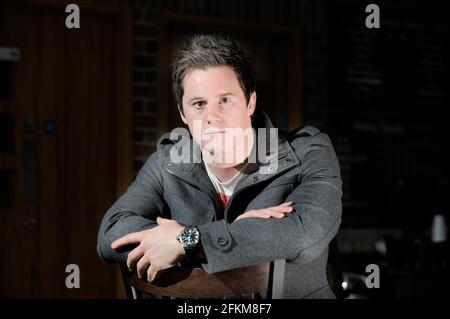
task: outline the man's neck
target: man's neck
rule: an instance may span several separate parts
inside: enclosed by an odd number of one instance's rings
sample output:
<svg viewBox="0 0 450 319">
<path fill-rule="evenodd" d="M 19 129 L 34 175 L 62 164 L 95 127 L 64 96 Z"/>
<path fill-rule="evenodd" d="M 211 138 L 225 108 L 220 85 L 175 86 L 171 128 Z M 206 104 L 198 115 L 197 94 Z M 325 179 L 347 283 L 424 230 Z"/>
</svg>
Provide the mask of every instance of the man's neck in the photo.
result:
<svg viewBox="0 0 450 319">
<path fill-rule="evenodd" d="M 236 175 L 236 174 L 245 164 L 246 163 L 241 163 L 235 166 L 231 167 L 226 167 L 226 168 L 214 166 L 213 164 L 206 164 L 204 165 L 208 165 L 209 170 L 221 181 L 219 182 L 225 182 L 232 178 L 232 177 Z"/>
</svg>

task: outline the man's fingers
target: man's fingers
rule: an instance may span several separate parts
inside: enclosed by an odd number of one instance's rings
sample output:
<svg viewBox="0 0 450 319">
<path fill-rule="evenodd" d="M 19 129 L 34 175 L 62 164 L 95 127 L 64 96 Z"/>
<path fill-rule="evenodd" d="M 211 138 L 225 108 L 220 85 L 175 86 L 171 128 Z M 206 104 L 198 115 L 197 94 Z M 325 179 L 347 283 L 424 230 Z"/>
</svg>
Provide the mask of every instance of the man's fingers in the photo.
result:
<svg viewBox="0 0 450 319">
<path fill-rule="evenodd" d="M 249 211 L 242 214 L 238 216 L 235 220 L 235 221 L 241 219 L 246 218 L 253 217 L 255 213 L 255 211 L 251 210 L 253 211 Z"/>
<path fill-rule="evenodd" d="M 154 267 L 156 266 L 150 265 L 147 271 L 147 280 L 148 282 L 152 282 L 156 276 L 157 272 L 156 268 Z"/>
<path fill-rule="evenodd" d="M 268 218 L 270 217 L 270 214 L 265 210 L 258 210 L 256 211 L 252 211 L 247 214 L 249 215 L 244 217 L 247 217 L 266 218 Z"/>
<path fill-rule="evenodd" d="M 138 262 L 136 265 L 138 277 L 139 279 L 145 278 L 147 272 L 148 266 L 149 268 L 150 262 L 145 258 L 145 254 Z"/>
<path fill-rule="evenodd" d="M 269 212 L 270 216 L 270 217 L 279 218 L 283 218 L 285 216 L 284 213 L 284 212 L 277 210 L 273 208 L 268 208 L 270 209 L 265 210 Z"/>
<path fill-rule="evenodd" d="M 270 218 L 271 216 L 271 214 L 265 210 L 263 211 L 259 211 L 255 212 L 250 216 L 248 217 L 263 218 Z"/>
<path fill-rule="evenodd" d="M 136 233 L 131 233 L 120 238 L 112 243 L 111 246 L 112 249 L 116 249 L 132 244 L 140 243 L 140 242 L 142 239 L 142 232 L 134 232 Z"/>
<path fill-rule="evenodd" d="M 161 225 L 171 221 L 171 219 L 166 219 L 161 217 L 157 217 L 156 221 L 158 225 Z"/>
<path fill-rule="evenodd" d="M 138 247 L 134 249 L 128 254 L 127 261 L 127 266 L 130 271 L 132 271 L 135 265 L 144 254 L 144 253 L 143 249 L 139 246 Z"/>
<path fill-rule="evenodd" d="M 285 213 L 289 213 L 293 211 L 293 207 L 291 206 L 274 206 L 276 207 L 272 207 L 269 209 Z"/>
<path fill-rule="evenodd" d="M 265 211 L 266 210 L 257 211 L 251 210 L 253 211 L 249 211 L 237 217 L 236 220 L 244 218 L 252 218 L 250 217 L 259 218 L 270 218 L 271 214 Z"/>
<path fill-rule="evenodd" d="M 289 206 L 293 205 L 293 201 L 289 201 L 284 203 L 283 203 L 277 206 Z"/>
<path fill-rule="evenodd" d="M 280 219 L 286 216 L 285 215 L 285 214 L 293 212 L 294 208 L 293 205 L 293 201 L 289 201 L 276 206 L 264 209 L 255 210 L 251 210 L 244 213 L 238 216 L 235 220 L 236 221 L 243 218 L 251 218 L 249 217 L 257 218 L 261 218 L 266 219 L 271 217 Z"/>
</svg>

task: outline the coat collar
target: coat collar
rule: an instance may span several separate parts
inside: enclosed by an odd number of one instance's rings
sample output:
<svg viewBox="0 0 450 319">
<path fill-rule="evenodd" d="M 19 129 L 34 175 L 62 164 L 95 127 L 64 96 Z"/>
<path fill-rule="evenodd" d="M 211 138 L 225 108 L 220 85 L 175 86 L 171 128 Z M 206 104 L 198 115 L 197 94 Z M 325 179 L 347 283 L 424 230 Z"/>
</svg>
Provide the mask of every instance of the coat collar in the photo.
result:
<svg viewBox="0 0 450 319">
<path fill-rule="evenodd" d="M 203 164 L 199 145 L 194 141 L 186 129 L 183 129 L 174 134 L 165 133 L 160 139 L 158 143 L 158 149 L 162 152 L 161 161 L 161 165 L 170 173 L 181 178 L 189 183 L 199 184 L 210 189 L 214 192 L 214 188 L 210 182 Z M 237 187 L 237 190 L 247 186 L 247 185 L 262 182 L 282 173 L 298 165 L 299 161 L 293 149 L 281 130 L 278 130 L 277 138 L 278 144 L 276 155 L 266 154 L 261 158 L 256 157 L 256 163 L 249 164 L 247 169 L 243 172 L 245 176 L 241 179 Z M 252 123 L 257 135 L 257 141 L 259 136 L 258 128 L 273 129 L 275 128 L 266 114 L 262 111 L 256 111 Z M 170 157 L 171 151 L 181 152 L 182 149 L 189 150 L 189 161 L 178 163 L 172 162 Z M 266 151 L 274 142 L 274 137 L 270 134 L 266 134 Z M 255 148 L 253 151 L 258 152 Z"/>
</svg>

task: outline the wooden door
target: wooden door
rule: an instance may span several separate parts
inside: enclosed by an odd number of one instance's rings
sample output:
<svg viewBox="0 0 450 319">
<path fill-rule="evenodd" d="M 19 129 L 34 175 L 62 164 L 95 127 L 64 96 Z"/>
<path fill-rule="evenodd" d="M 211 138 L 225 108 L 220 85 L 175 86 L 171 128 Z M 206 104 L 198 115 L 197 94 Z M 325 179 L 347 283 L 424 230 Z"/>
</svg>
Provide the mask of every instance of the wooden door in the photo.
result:
<svg viewBox="0 0 450 319">
<path fill-rule="evenodd" d="M 120 7 L 80 4 L 81 16 L 81 29 L 66 29 L 65 24 L 65 7 L 58 1 L 27 1 L 22 4 L 7 5 L 2 16 L 0 46 L 20 49 L 20 61 L 3 63 L 3 84 L 7 85 L 0 100 L 0 122 L 7 125 L 8 139 L 4 138 L 0 162 L 0 187 L 8 192 L 0 206 L 0 248 L 2 252 L 0 267 L 0 297 L 78 298 L 113 297 L 117 294 L 115 268 L 102 263 L 96 253 L 96 241 L 99 224 L 104 213 L 129 184 L 131 177 L 129 86 L 129 20 L 127 11 Z M 80 270 L 80 288 L 67 289 L 66 284 L 66 265 L 76 264 Z"/>
</svg>

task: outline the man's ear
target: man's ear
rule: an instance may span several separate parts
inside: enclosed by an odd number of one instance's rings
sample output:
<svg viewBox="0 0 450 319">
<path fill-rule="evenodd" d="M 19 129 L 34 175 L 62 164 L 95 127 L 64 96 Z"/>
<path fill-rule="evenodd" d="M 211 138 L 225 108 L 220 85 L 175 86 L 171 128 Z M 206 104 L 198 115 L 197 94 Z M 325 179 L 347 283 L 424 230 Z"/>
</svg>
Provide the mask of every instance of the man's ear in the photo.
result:
<svg viewBox="0 0 450 319">
<path fill-rule="evenodd" d="M 180 114 L 182 120 L 184 124 L 188 125 L 187 121 L 184 114 L 182 110 L 182 105 L 181 108 L 178 104 L 178 110 Z"/>
<path fill-rule="evenodd" d="M 255 111 L 256 107 L 256 104 L 257 96 L 255 91 L 254 90 L 250 96 L 249 103 L 248 102 L 247 112 L 249 116 L 252 116 Z"/>
</svg>

